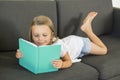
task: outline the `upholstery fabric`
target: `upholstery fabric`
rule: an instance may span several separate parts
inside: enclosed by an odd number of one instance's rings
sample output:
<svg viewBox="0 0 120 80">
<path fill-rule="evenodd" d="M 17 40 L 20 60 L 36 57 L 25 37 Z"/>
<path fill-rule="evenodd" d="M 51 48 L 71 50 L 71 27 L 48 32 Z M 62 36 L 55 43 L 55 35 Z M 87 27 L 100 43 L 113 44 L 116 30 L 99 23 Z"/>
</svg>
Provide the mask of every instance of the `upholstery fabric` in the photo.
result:
<svg viewBox="0 0 120 80">
<path fill-rule="evenodd" d="M 64 37 L 69 35 L 72 34 L 81 36 L 85 36 L 81 30 L 80 31 L 80 27 L 82 24 L 83 20 L 88 13 L 88 12 L 93 11 L 99 12 L 98 13 L 98 14 L 93 22 L 92 26 L 93 26 L 94 33 L 97 35 L 106 34 L 106 33 L 110 33 L 112 28 L 112 18 L 113 12 L 112 5 L 110 0 L 104 0 L 106 1 L 102 0 L 57 0 L 58 8 L 59 15 L 58 16 L 58 20 L 59 24 L 58 28 L 59 30 L 59 34 L 57 34 L 61 37 Z M 104 5 L 104 7 L 101 6 Z M 86 4 L 88 5 L 85 5 Z"/>
<path fill-rule="evenodd" d="M 39 1 L 41 2 L 33 1 L 0 1 L 0 29 L 1 27 L 0 32 L 0 50 L 4 51 L 5 50 L 16 50 L 18 47 L 18 38 L 21 37 L 27 39 L 28 39 L 29 32 L 29 28 L 31 24 L 33 17 L 41 15 L 45 15 L 50 17 L 54 23 L 56 27 L 56 32 L 57 30 L 57 18 L 56 7 L 56 3 L 53 1 Z"/>
<path fill-rule="evenodd" d="M 119 67 L 120 69 L 120 59 L 119 61 L 120 57 L 119 59 L 120 55 L 120 51 L 119 48 L 120 42 L 120 38 L 111 36 L 106 35 L 108 36 L 102 36 L 100 37 L 108 47 L 108 54 L 104 56 L 93 56 L 91 55 L 83 57 L 82 62 L 90 65 L 94 67 L 95 69 L 96 67 L 96 70 L 100 72 L 100 80 L 103 79 L 101 80 L 105 80 L 115 76 L 119 75 L 120 71 Z"/>
<path fill-rule="evenodd" d="M 98 78 L 98 72 L 95 70 L 97 69 L 95 69 L 90 66 L 79 62 L 74 64 L 73 65 L 71 68 L 66 69 L 62 69 L 58 71 L 54 72 L 46 73 L 38 74 L 36 75 L 30 72 L 22 67 L 18 64 L 18 60 L 15 57 L 15 52 L 1 52 L 0 57 L 0 79 L 3 80 L 17 80 L 15 79 L 20 80 L 78 80 L 76 79 L 85 80 L 89 80 L 89 79 L 93 80 L 97 80 Z"/>
</svg>

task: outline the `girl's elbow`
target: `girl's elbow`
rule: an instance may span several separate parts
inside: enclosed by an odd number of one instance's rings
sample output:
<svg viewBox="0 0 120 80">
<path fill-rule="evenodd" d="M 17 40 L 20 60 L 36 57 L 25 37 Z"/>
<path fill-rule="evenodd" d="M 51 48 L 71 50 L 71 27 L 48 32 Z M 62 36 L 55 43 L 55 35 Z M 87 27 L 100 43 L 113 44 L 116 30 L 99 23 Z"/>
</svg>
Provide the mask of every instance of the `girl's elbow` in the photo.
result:
<svg viewBox="0 0 120 80">
<path fill-rule="evenodd" d="M 72 60 L 70 60 L 70 64 L 69 67 L 73 66 L 72 65 Z"/>
<path fill-rule="evenodd" d="M 106 55 L 108 52 L 108 50 L 106 46 L 103 51 L 103 55 Z"/>
</svg>

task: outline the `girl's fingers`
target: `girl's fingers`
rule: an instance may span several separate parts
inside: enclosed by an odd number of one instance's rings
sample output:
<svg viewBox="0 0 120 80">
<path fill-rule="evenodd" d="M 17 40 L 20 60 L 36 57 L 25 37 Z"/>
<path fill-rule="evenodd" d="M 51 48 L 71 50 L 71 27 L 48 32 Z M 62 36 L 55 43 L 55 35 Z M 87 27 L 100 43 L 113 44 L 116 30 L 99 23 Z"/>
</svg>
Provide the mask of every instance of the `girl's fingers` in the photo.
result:
<svg viewBox="0 0 120 80">
<path fill-rule="evenodd" d="M 54 67 L 59 68 L 63 67 L 62 66 L 62 60 L 54 60 L 52 63 Z"/>
<path fill-rule="evenodd" d="M 22 58 L 23 56 L 23 54 L 19 51 L 21 50 L 17 49 L 16 56 L 16 58 Z"/>
</svg>

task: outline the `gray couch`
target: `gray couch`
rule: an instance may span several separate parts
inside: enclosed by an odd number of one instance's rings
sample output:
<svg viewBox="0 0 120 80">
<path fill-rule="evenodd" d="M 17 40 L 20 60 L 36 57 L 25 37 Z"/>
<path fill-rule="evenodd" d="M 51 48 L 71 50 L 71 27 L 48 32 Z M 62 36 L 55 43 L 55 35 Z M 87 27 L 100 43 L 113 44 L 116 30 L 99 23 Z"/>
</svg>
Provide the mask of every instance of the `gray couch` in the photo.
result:
<svg viewBox="0 0 120 80">
<path fill-rule="evenodd" d="M 119 33 L 120 27 L 120 9 L 114 8 L 112 6 L 112 1 L 110 0 L 42 0 L 35 1 L 27 0 L 18 0 L 14 1 L 0 1 L 0 80 L 120 80 L 120 47 L 119 49 L 120 41 L 120 31 Z M 59 71 L 55 72 L 45 73 L 36 75 L 21 67 L 18 63 L 18 59 L 15 58 L 15 53 L 18 48 L 18 38 L 21 37 L 27 39 L 28 39 L 28 31 L 31 21 L 34 16 L 42 15 L 46 15 L 50 17 L 53 21 L 55 23 L 56 29 L 56 35 L 57 35 L 61 38 L 72 34 L 80 36 L 86 36 L 83 32 L 79 30 L 79 26 L 82 24 L 82 20 L 84 19 L 88 12 L 90 12 L 91 11 L 96 11 L 99 13 L 95 19 L 93 23 L 93 29 L 96 35 L 98 35 L 108 47 L 108 54 L 104 56 L 102 56 L 88 55 L 83 57 L 81 62 L 75 63 L 70 68 L 66 69 L 60 69 Z"/>
</svg>

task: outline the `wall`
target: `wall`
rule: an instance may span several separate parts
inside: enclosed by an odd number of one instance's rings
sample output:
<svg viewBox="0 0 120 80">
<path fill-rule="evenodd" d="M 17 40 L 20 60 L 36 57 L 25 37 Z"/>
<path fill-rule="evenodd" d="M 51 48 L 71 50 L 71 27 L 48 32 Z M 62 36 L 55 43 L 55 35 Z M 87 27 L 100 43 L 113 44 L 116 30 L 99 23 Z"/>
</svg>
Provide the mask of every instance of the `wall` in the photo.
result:
<svg viewBox="0 0 120 80">
<path fill-rule="evenodd" d="M 113 6 L 114 7 L 120 8 L 120 0 L 112 0 Z"/>
</svg>

